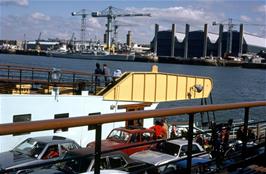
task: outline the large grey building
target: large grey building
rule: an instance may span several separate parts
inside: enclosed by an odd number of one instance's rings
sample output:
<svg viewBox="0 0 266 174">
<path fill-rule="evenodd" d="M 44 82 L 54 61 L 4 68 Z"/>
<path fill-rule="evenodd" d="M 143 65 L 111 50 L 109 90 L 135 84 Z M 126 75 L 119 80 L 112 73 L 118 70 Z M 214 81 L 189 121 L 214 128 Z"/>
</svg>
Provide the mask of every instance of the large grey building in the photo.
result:
<svg viewBox="0 0 266 174">
<path fill-rule="evenodd" d="M 204 54 L 204 31 L 200 30 L 196 31 L 190 31 L 188 37 L 188 53 L 187 51 L 188 58 L 198 57 L 202 57 Z M 266 38 L 263 38 L 249 34 L 243 32 L 243 39 L 242 54 L 249 53 L 253 53 L 266 52 Z M 172 31 L 171 30 L 167 31 L 159 31 L 157 38 L 157 56 L 171 56 L 171 41 Z M 206 56 L 218 56 L 218 50 L 219 36 L 220 35 L 208 32 L 207 37 L 207 51 Z M 176 32 L 174 40 L 174 57 L 184 57 L 185 34 Z M 237 56 L 239 55 L 240 45 L 240 32 L 236 31 L 232 31 L 232 37 L 231 54 L 229 55 Z M 222 32 L 222 43 L 221 52 L 222 58 L 228 52 L 227 48 L 229 36 L 228 38 L 228 32 Z M 151 47 L 153 48 L 154 38 L 151 43 Z"/>
</svg>

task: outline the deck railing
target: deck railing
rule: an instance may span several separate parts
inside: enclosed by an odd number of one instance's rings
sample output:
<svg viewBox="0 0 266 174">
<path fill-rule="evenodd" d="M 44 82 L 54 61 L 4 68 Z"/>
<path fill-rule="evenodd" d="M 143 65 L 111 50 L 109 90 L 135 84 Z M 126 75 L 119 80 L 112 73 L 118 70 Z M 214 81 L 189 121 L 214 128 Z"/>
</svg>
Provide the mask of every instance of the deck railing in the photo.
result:
<svg viewBox="0 0 266 174">
<path fill-rule="evenodd" d="M 31 85 L 29 89 L 33 92 L 39 93 L 43 93 L 39 91 L 37 92 L 36 88 L 47 88 L 46 94 L 51 92 L 50 86 L 64 87 L 71 87 L 73 95 L 77 93 L 82 89 L 79 88 L 85 89 L 92 93 L 96 93 L 98 88 L 106 86 L 104 78 L 109 76 L 97 75 L 93 73 L 84 72 L 80 71 L 74 71 L 59 69 L 53 69 L 38 67 L 22 66 L 6 64 L 0 64 L 0 82 L 2 87 L 0 89 L 0 93 L 12 93 L 12 89 L 16 86 L 19 86 L 17 90 L 19 94 L 23 93 L 23 84 L 27 84 Z M 53 75 L 54 71 L 58 71 L 60 73 L 60 77 L 57 79 L 53 79 Z M 96 83 L 96 78 L 101 79 L 100 81 Z"/>
<path fill-rule="evenodd" d="M 212 111 L 228 110 L 237 109 L 243 108 L 245 112 L 244 115 L 244 134 L 247 135 L 248 124 L 249 116 L 249 112 L 250 108 L 257 107 L 266 106 L 266 101 L 256 101 L 252 102 L 231 103 L 210 105 L 177 107 L 175 108 L 162 109 L 146 111 L 138 111 L 122 113 L 107 114 L 91 116 L 83 116 L 71 118 L 67 118 L 46 120 L 26 122 L 16 123 L 0 124 L 0 135 L 14 134 L 21 133 L 38 131 L 58 129 L 73 127 L 85 126 L 90 125 L 95 126 L 96 131 L 95 146 L 95 158 L 96 162 L 100 161 L 101 149 L 101 138 L 102 124 L 107 123 L 139 119 L 173 116 L 184 114 L 188 114 L 189 118 L 189 129 L 187 138 L 188 138 L 187 166 L 187 172 L 190 173 L 192 164 L 192 153 L 193 129 L 194 117 L 196 113 Z M 95 163 L 95 172 L 96 174 L 100 173 L 100 168 L 99 163 Z M 244 139 L 243 146 L 243 154 L 246 150 L 247 139 Z"/>
</svg>

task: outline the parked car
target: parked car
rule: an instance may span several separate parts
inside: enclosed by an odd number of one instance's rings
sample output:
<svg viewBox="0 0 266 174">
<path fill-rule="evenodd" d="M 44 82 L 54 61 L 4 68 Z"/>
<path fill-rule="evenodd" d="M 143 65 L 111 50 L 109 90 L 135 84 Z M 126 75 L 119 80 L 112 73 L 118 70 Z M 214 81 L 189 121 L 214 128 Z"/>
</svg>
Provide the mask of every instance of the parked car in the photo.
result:
<svg viewBox="0 0 266 174">
<path fill-rule="evenodd" d="M 76 141 L 64 137 L 54 136 L 45 136 L 41 137 L 29 138 L 19 144 L 13 149 L 9 151 L 1 153 L 0 154 L 0 166 L 2 171 L 9 170 L 9 171 L 14 170 L 28 166 L 32 165 L 36 165 L 48 162 L 54 160 L 56 160 L 66 152 L 70 150 L 76 149 L 81 147 L 75 142 Z"/>
<path fill-rule="evenodd" d="M 187 156 L 188 142 L 188 140 L 182 139 L 176 139 L 172 140 L 166 141 L 160 143 L 155 146 L 153 146 L 153 149 L 160 152 L 175 156 L 177 159 L 184 158 Z M 198 143 L 194 142 L 192 144 L 192 156 L 193 156 L 206 153 L 205 151 Z M 210 155 L 206 154 L 205 155 L 209 157 L 209 156 Z"/>
<path fill-rule="evenodd" d="M 64 161 L 56 164 L 49 168 L 43 169 L 39 169 L 32 172 L 30 173 L 33 174 L 38 174 L 48 172 L 51 174 L 67 173 L 71 174 L 82 173 L 93 173 L 95 164 L 94 151 L 93 149 L 85 148 L 79 148 L 81 149 L 77 149 L 67 152 L 65 155 L 60 161 Z M 147 164 L 130 159 L 127 155 L 122 152 L 118 151 L 113 151 L 115 152 L 105 153 L 101 155 L 100 164 L 100 169 L 103 173 L 105 169 L 106 170 L 110 170 L 114 173 L 130 172 L 139 170 L 146 167 L 148 165 Z"/>
<path fill-rule="evenodd" d="M 130 158 L 144 162 L 152 165 L 156 167 L 158 167 L 158 173 L 168 174 L 171 173 L 182 172 L 180 173 L 185 172 L 186 166 L 186 159 L 187 155 L 186 155 L 188 144 L 188 140 L 176 139 L 175 140 L 171 140 L 160 143 L 154 150 L 146 150 L 134 153 L 135 154 L 130 155 Z M 208 167 L 210 161 L 209 154 L 206 154 L 202 147 L 198 144 L 194 142 L 193 141 L 192 148 L 192 163 L 193 169 L 192 171 L 202 172 L 209 171 L 209 165 Z"/>
<path fill-rule="evenodd" d="M 145 142 L 148 142 L 153 140 L 154 131 L 149 129 L 141 128 L 114 128 L 110 133 L 106 139 L 107 140 L 102 140 L 101 144 L 102 148 L 102 152 L 104 150 L 112 150 L 118 148 L 125 147 L 130 145 L 134 145 L 141 144 Z M 123 152 L 129 155 L 138 151 L 144 150 L 150 148 L 151 144 L 145 144 L 147 145 L 142 145 L 121 150 Z M 87 145 L 88 148 L 95 148 L 95 142 L 92 142 Z"/>
</svg>

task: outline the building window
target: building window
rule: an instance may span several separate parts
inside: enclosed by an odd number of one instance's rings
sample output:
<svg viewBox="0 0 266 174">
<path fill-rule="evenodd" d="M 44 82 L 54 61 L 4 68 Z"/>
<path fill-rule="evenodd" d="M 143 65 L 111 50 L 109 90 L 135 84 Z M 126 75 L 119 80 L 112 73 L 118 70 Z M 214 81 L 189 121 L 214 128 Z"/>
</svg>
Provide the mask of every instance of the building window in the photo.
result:
<svg viewBox="0 0 266 174">
<path fill-rule="evenodd" d="M 89 113 L 88 116 L 96 115 L 100 115 L 102 113 L 100 112 L 96 112 L 94 113 Z M 95 125 L 89 125 L 88 128 L 88 130 L 92 130 L 96 129 Z"/>
<path fill-rule="evenodd" d="M 54 119 L 67 118 L 69 118 L 69 113 L 63 113 L 61 114 L 56 114 L 54 115 Z M 68 128 L 63 128 L 59 129 L 55 129 L 54 132 L 54 133 L 59 132 L 64 132 L 68 131 Z"/>
<path fill-rule="evenodd" d="M 26 122 L 31 121 L 31 114 L 23 114 L 19 115 L 14 115 L 13 118 L 13 123 L 20 122 Z M 28 133 L 21 133 L 17 134 L 13 134 L 13 136 L 19 135 L 30 134 Z"/>
</svg>

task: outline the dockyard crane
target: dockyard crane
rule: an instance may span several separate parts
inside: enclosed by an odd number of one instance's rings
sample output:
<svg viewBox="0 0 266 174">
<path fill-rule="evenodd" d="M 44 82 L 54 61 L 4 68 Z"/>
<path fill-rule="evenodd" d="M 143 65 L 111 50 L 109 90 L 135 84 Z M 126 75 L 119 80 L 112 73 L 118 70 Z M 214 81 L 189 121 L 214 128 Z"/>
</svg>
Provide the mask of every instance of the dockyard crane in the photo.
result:
<svg viewBox="0 0 266 174">
<path fill-rule="evenodd" d="M 233 27 L 237 25 L 240 25 L 238 24 L 233 24 L 232 19 L 233 18 L 229 18 L 228 21 L 228 23 L 218 23 L 214 21 L 213 24 L 214 25 L 227 25 L 228 27 L 227 39 L 227 43 L 226 52 L 230 54 L 232 51 L 232 35 Z"/>
<path fill-rule="evenodd" d="M 40 51 L 41 50 L 40 43 L 42 32 L 40 32 L 38 37 L 35 43 L 35 47 L 36 45 L 35 49 L 38 51 Z"/>
<path fill-rule="evenodd" d="M 151 16 L 151 14 L 149 13 L 130 13 L 124 10 L 119 9 L 111 6 L 110 6 L 102 11 L 98 12 L 93 12 L 91 13 L 92 17 L 105 17 L 107 18 L 107 22 L 106 27 L 107 27 L 106 31 L 107 35 L 107 49 L 110 50 L 111 44 L 111 37 L 113 21 L 118 17 L 128 17 L 145 16 Z"/>
<path fill-rule="evenodd" d="M 74 16 L 81 16 L 81 37 L 80 35 L 81 39 L 80 37 L 81 41 L 81 50 L 82 50 L 86 47 L 84 46 L 86 31 L 86 19 L 89 14 L 90 16 L 90 12 L 89 12 L 85 9 L 83 9 L 77 12 L 72 12 L 71 15 Z"/>
<path fill-rule="evenodd" d="M 70 49 L 71 52 L 75 51 L 74 50 L 74 43 L 75 37 L 75 33 L 73 32 L 71 37 L 69 41 L 68 40 L 67 49 Z"/>
<path fill-rule="evenodd" d="M 233 19 L 231 18 L 229 18 L 228 21 L 228 23 L 222 23 L 225 21 L 221 21 L 223 22 L 218 23 L 214 21 L 213 24 L 214 25 L 224 25 L 222 26 L 227 25 L 228 27 L 227 39 L 227 43 L 226 52 L 230 54 L 231 54 L 232 50 L 232 35 L 233 27 L 236 26 L 240 25 L 242 24 L 233 23 Z M 245 23 L 241 23 L 245 25 L 261 26 L 265 26 L 265 24 L 255 24 Z"/>
</svg>

